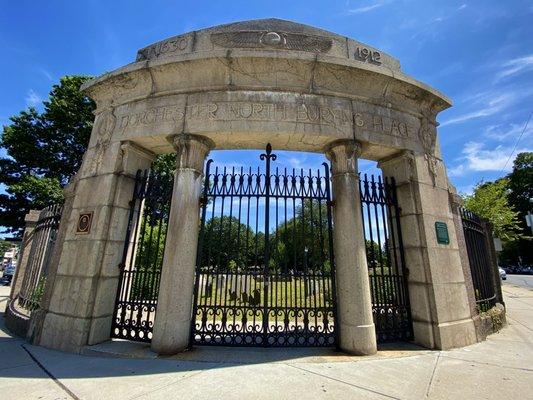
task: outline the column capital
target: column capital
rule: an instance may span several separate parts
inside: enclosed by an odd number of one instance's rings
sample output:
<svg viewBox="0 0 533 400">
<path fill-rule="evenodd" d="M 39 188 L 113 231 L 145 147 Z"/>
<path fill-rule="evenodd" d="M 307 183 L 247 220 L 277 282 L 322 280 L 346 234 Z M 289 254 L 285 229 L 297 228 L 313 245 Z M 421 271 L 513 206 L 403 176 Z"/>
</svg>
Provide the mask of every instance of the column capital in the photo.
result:
<svg viewBox="0 0 533 400">
<path fill-rule="evenodd" d="M 193 169 L 200 173 L 203 171 L 203 164 L 205 159 L 209 153 L 215 146 L 214 142 L 210 139 L 203 136 L 187 134 L 179 134 L 168 137 L 168 139 L 172 144 L 176 151 L 177 155 L 177 161 L 176 165 L 177 169 Z"/>
<path fill-rule="evenodd" d="M 333 142 L 326 146 L 325 151 L 326 157 L 331 161 L 332 165 L 333 175 L 350 173 L 357 174 L 357 160 L 360 156 L 362 151 L 362 146 L 360 142 L 349 139 L 341 139 Z"/>
</svg>

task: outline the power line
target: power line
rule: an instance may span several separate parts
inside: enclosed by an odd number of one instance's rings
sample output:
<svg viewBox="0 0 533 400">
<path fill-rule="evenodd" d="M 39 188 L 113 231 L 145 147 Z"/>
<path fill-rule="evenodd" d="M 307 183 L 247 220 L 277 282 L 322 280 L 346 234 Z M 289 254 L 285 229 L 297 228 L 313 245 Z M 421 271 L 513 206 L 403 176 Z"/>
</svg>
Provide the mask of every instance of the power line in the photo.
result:
<svg viewBox="0 0 533 400">
<path fill-rule="evenodd" d="M 529 116 L 521 133 L 516 141 L 511 153 L 508 158 L 504 166 L 500 172 L 500 173 L 504 172 L 505 169 L 507 165 L 515 151 L 521 139 L 527 128 L 529 122 L 533 113 L 532 111 L 529 115 Z"/>
</svg>

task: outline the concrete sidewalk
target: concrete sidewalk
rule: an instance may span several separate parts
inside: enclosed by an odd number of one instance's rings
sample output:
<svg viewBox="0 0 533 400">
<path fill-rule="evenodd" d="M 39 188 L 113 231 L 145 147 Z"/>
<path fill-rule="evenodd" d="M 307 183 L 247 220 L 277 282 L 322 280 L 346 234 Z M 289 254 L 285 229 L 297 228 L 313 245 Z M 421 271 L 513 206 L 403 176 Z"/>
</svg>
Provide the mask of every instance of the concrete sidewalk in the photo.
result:
<svg viewBox="0 0 533 400">
<path fill-rule="evenodd" d="M 363 358 L 310 350 L 274 349 L 238 349 L 208 348 L 166 359 L 131 359 L 73 355 L 31 346 L 19 339 L 11 337 L 0 320 L 0 399 L 145 399 L 297 399 L 485 399 L 533 399 L 533 291 L 505 283 L 503 290 L 506 298 L 508 326 L 482 343 L 451 351 L 430 351 L 411 346 L 380 351 L 376 357 Z M 5 307 L 9 288 L 0 287 L 0 311 Z"/>
</svg>

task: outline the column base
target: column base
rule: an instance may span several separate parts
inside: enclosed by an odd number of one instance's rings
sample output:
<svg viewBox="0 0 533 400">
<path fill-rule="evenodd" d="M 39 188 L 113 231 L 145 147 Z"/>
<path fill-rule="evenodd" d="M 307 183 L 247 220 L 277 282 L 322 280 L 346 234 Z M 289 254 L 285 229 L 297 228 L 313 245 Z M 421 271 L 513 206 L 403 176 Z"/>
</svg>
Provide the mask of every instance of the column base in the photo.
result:
<svg viewBox="0 0 533 400">
<path fill-rule="evenodd" d="M 172 355 L 184 351 L 188 348 L 189 344 L 190 325 L 191 321 L 182 321 L 175 324 L 167 324 L 164 334 L 160 330 L 158 335 L 154 335 L 152 339 L 151 350 L 156 353 L 162 355 Z"/>
<path fill-rule="evenodd" d="M 349 325 L 341 323 L 339 335 L 340 347 L 341 350 L 347 353 L 355 355 L 372 355 L 377 353 L 376 331 L 374 324 L 357 326 Z"/>
</svg>

